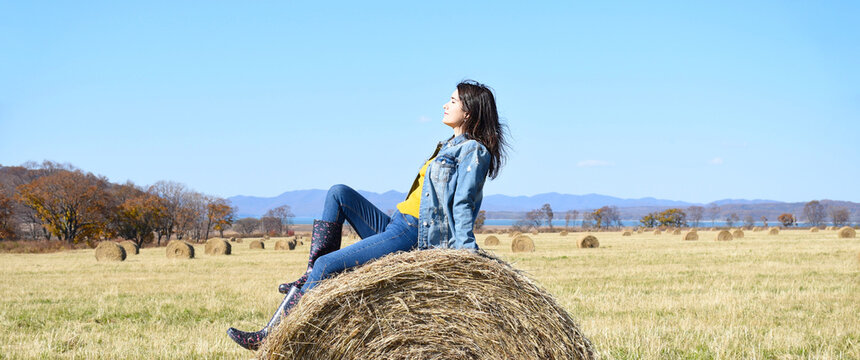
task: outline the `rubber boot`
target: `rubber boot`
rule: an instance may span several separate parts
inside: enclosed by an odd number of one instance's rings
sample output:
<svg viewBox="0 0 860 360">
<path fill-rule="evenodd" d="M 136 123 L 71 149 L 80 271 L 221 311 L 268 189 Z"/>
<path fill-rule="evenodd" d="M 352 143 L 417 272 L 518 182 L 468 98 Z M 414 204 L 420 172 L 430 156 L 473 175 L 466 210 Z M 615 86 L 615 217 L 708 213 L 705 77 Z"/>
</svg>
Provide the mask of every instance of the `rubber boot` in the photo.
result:
<svg viewBox="0 0 860 360">
<path fill-rule="evenodd" d="M 270 333 L 300 300 L 303 294 L 300 288 L 292 287 L 289 291 L 271 319 L 264 328 L 256 332 L 245 332 L 232 327 L 227 330 L 227 334 L 234 342 L 247 349 L 255 351 L 258 350 L 263 341 Z"/>
<path fill-rule="evenodd" d="M 314 220 L 307 271 L 300 278 L 293 282 L 279 285 L 279 292 L 285 294 L 293 287 L 301 288 L 307 280 L 308 275 L 311 271 L 315 262 L 319 257 L 340 249 L 341 244 L 342 224 L 336 222 L 332 222 L 321 220 Z"/>
</svg>

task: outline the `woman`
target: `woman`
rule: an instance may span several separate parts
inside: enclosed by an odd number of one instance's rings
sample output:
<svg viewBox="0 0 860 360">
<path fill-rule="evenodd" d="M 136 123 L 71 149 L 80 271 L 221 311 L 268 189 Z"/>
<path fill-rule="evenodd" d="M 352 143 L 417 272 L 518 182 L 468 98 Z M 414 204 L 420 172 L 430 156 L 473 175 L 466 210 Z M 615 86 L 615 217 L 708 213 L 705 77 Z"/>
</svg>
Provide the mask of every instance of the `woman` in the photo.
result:
<svg viewBox="0 0 860 360">
<path fill-rule="evenodd" d="M 347 269 L 394 252 L 433 248 L 478 249 L 472 228 L 482 201 L 482 189 L 487 176 L 494 179 L 498 174 L 507 148 L 503 127 L 500 123 L 493 93 L 487 86 L 467 79 L 459 84 L 444 107 L 443 123 L 454 129 L 454 135 L 443 143 L 439 142 L 430 158 L 421 167 L 405 200 L 397 205 L 397 211 L 389 217 L 354 190 L 344 185 L 334 185 L 328 192 L 321 219 L 314 221 L 308 266 L 304 275 L 294 282 L 280 285 L 278 291 L 287 294 L 271 320 L 262 330 L 255 332 L 243 332 L 231 327 L 227 332 L 229 337 L 245 348 L 256 350 L 269 333 L 301 298 L 304 294 L 323 280 Z M 340 250 L 342 225 L 346 219 L 363 240 Z"/>
</svg>

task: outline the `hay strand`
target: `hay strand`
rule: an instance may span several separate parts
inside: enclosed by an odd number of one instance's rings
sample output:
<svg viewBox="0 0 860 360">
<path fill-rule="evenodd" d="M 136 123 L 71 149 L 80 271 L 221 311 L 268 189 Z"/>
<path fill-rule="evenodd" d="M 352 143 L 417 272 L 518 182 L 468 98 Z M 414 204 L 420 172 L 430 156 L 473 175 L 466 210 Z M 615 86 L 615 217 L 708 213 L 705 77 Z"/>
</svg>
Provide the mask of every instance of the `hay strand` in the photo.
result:
<svg viewBox="0 0 860 360">
<path fill-rule="evenodd" d="M 95 256 L 98 261 L 124 261 L 127 255 L 124 247 L 120 245 L 113 241 L 101 241 L 95 250 Z"/>
</svg>

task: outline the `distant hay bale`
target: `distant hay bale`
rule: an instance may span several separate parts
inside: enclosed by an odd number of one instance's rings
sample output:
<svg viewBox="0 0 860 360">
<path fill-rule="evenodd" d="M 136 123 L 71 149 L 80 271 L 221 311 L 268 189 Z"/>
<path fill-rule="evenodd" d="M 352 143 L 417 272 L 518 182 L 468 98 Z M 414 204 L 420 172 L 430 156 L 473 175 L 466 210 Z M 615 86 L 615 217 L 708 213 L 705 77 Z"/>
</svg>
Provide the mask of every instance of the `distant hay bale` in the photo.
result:
<svg viewBox="0 0 860 360">
<path fill-rule="evenodd" d="M 739 239 L 744 238 L 744 233 L 741 229 L 737 229 L 732 232 L 732 235 L 734 239 Z"/>
<path fill-rule="evenodd" d="M 856 234 L 856 232 L 854 228 L 847 226 L 843 227 L 838 230 L 838 238 L 855 238 Z"/>
<path fill-rule="evenodd" d="M 525 235 L 520 235 L 513 239 L 512 244 L 512 251 L 516 253 L 517 252 L 534 252 L 535 248 L 533 240 L 529 237 Z"/>
<path fill-rule="evenodd" d="M 205 253 L 208 255 L 230 255 L 232 250 L 232 246 L 226 239 L 218 238 L 208 239 L 205 245 Z"/>
<path fill-rule="evenodd" d="M 762 228 L 760 227 L 754 227 L 753 230 L 753 232 L 757 232 L 762 231 Z"/>
<path fill-rule="evenodd" d="M 120 245 L 124 248 L 127 255 L 135 255 L 139 254 L 139 248 L 137 244 L 133 241 L 129 240 L 127 240 L 120 243 Z"/>
<path fill-rule="evenodd" d="M 622 236 L 632 236 L 632 232 L 630 231 L 624 231 L 622 234 Z"/>
<path fill-rule="evenodd" d="M 672 234 L 675 235 L 681 235 L 681 231 L 680 229 L 676 229 L 674 230 L 673 230 Z"/>
<path fill-rule="evenodd" d="M 126 252 L 123 246 L 120 245 L 113 241 L 101 241 L 95 250 L 95 256 L 98 261 L 124 261 L 127 256 Z"/>
<path fill-rule="evenodd" d="M 698 235 L 696 231 L 689 231 L 685 234 L 684 235 L 683 240 L 688 241 L 695 241 L 699 239 Z"/>
<path fill-rule="evenodd" d="M 236 242 L 239 243 L 243 243 L 243 238 L 236 238 Z"/>
<path fill-rule="evenodd" d="M 715 227 L 712 227 L 711 226 L 710 231 L 716 231 L 719 230 Z"/>
<path fill-rule="evenodd" d="M 387 256 L 325 281 L 308 293 L 281 324 L 270 334 L 257 355 L 259 359 L 570 359 L 595 359 L 593 346 L 567 311 L 542 287 L 512 266 L 483 252 L 477 254 L 462 250 L 438 249 L 397 253 Z M 451 289 L 456 289 L 456 296 L 452 296 Z"/>
<path fill-rule="evenodd" d="M 179 240 L 173 240 L 168 243 L 166 248 L 166 252 L 167 258 L 174 259 L 190 259 L 194 258 L 194 249 L 192 245 L 186 242 Z"/>
<path fill-rule="evenodd" d="M 531 232 L 532 235 L 538 235 L 539 233 L 538 229 L 533 229 Z"/>
<path fill-rule="evenodd" d="M 236 242 L 236 237 L 231 237 L 230 240 L 230 242 Z"/>
<path fill-rule="evenodd" d="M 287 250 L 288 248 L 288 242 L 286 239 L 282 239 L 277 241 L 276 240 L 274 250 Z M 294 238 L 293 241 L 295 241 Z"/>
<path fill-rule="evenodd" d="M 718 233 L 716 237 L 716 241 L 729 241 L 733 240 L 733 236 L 732 236 L 731 232 L 730 232 L 726 230 L 723 230 Z"/>
<path fill-rule="evenodd" d="M 487 246 L 496 246 L 500 244 L 499 240 L 496 236 L 492 235 L 489 235 L 484 241 L 484 245 Z"/>
<path fill-rule="evenodd" d="M 580 239 L 577 244 L 579 248 L 597 248 L 599 247 L 599 243 L 598 238 L 592 235 L 586 235 L 581 238 Z"/>
<path fill-rule="evenodd" d="M 256 240 L 252 240 L 249 244 L 249 248 L 252 249 L 265 249 L 265 246 L 263 241 L 258 239 L 254 239 Z"/>
<path fill-rule="evenodd" d="M 811 227 L 809 230 L 810 232 L 815 233 L 819 232 L 819 228 L 817 227 Z"/>
<path fill-rule="evenodd" d="M 769 235 L 778 235 L 779 233 L 779 228 L 777 227 L 771 227 L 768 231 Z"/>
<path fill-rule="evenodd" d="M 641 234 L 645 232 L 644 231 L 643 229 L 638 229 L 637 232 L 637 234 Z"/>
<path fill-rule="evenodd" d="M 656 230 L 654 230 L 653 234 L 656 235 L 661 235 L 661 231 L 658 229 Z"/>
<path fill-rule="evenodd" d="M 568 235 L 568 231 L 564 230 L 560 232 L 560 236 L 566 236 Z"/>
<path fill-rule="evenodd" d="M 835 230 L 835 226 L 828 226 L 827 225 L 826 230 L 831 231 Z"/>
</svg>

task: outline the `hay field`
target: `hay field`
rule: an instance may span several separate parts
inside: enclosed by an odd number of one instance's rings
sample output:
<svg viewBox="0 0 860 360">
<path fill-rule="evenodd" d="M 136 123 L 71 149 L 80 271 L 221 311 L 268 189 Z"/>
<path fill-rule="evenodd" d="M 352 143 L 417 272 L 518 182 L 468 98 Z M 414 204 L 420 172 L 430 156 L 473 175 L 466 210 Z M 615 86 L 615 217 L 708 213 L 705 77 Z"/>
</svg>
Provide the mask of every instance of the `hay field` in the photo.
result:
<svg viewBox="0 0 860 360">
<path fill-rule="evenodd" d="M 596 233 L 601 247 L 582 250 L 575 245 L 582 233 L 529 235 L 535 241 L 535 253 L 511 253 L 511 236 L 497 234 L 501 244 L 487 248 L 539 280 L 578 321 L 603 358 L 636 359 L 795 359 L 860 359 L 860 239 L 838 239 L 835 231 L 784 230 L 777 235 L 750 231 L 745 238 L 724 242 L 714 241 L 717 232 L 699 231 L 699 241 L 683 241 L 680 235 L 645 233 L 622 237 L 621 232 Z M 206 256 L 203 244 L 196 245 L 195 260 L 167 260 L 164 248 L 145 248 L 121 262 L 96 263 L 94 250 L 28 255 L 0 254 L 0 358 L 249 358 L 252 354 L 232 343 L 224 333 L 230 325 L 248 330 L 260 328 L 283 297 L 277 291 L 278 283 L 296 278 L 306 267 L 308 244 L 298 246 L 295 251 L 274 251 L 275 238 L 266 241 L 266 250 L 250 250 L 247 243 L 233 243 L 233 255 Z M 478 235 L 479 245 L 489 235 Z"/>
</svg>

